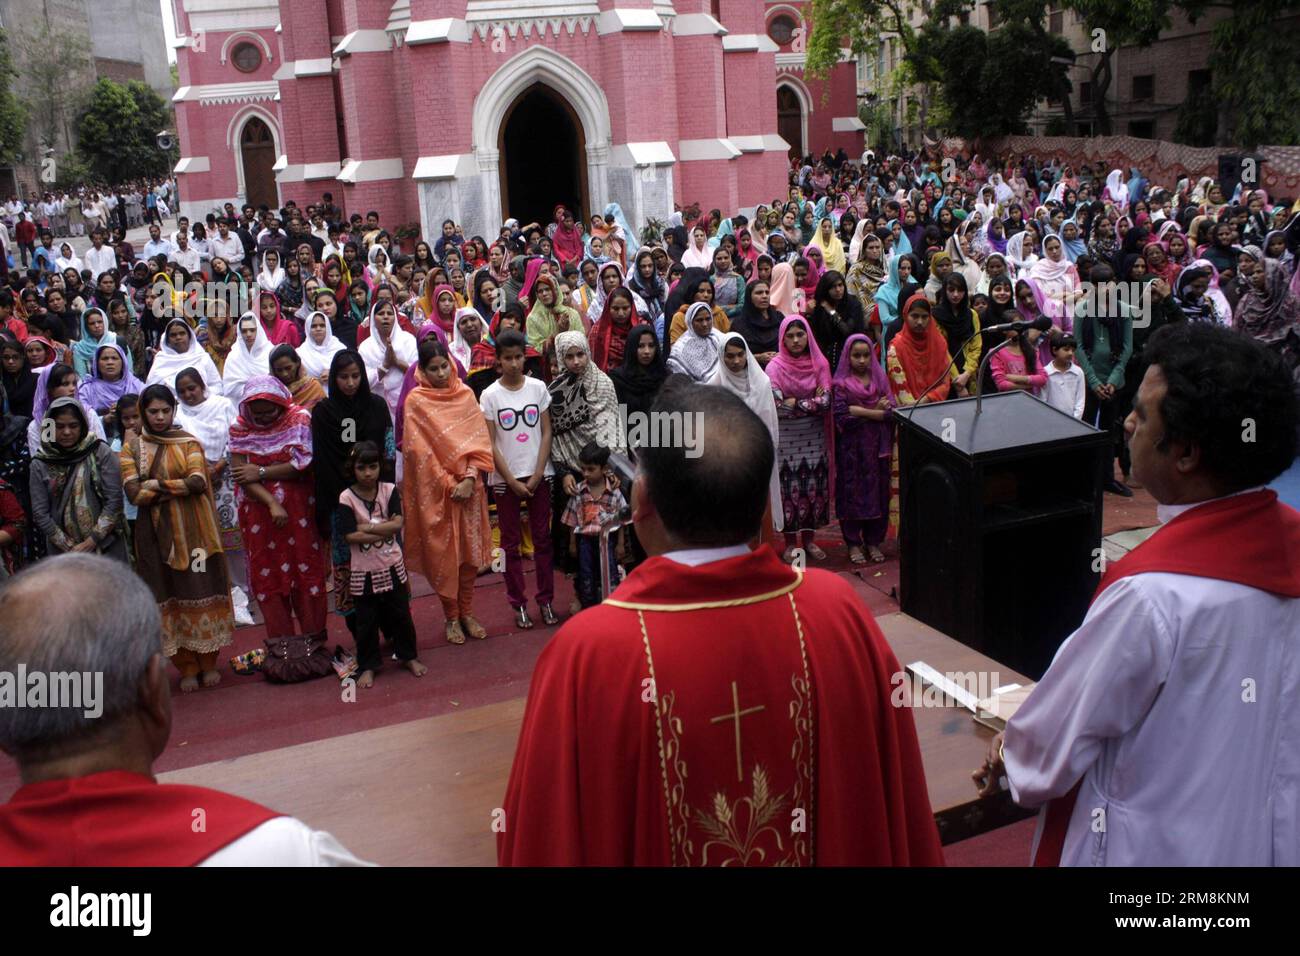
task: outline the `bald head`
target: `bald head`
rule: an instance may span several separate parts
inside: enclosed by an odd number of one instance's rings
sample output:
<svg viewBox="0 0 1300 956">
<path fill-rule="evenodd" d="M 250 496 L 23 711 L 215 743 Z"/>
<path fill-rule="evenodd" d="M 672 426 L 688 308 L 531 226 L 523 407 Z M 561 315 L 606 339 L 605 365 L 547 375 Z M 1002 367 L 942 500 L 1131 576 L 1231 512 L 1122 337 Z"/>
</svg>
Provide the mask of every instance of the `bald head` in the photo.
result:
<svg viewBox="0 0 1300 956">
<path fill-rule="evenodd" d="M 31 685 L 33 675 L 42 674 L 51 689 L 57 681 L 72 681 L 72 675 L 89 675 L 101 689 L 92 709 L 85 706 L 0 707 L 0 748 L 18 757 L 67 753 L 102 738 L 111 727 L 140 705 L 140 689 L 151 659 L 161 654 L 161 621 L 155 598 L 141 579 L 124 563 L 96 555 L 68 554 L 46 559 L 15 576 L 0 589 L 0 674 L 17 676 L 21 664 Z"/>
<path fill-rule="evenodd" d="M 667 532 L 681 545 L 696 547 L 720 547 L 746 543 L 758 534 L 767 502 L 775 451 L 768 430 L 756 414 L 737 396 L 721 388 L 693 383 L 684 376 L 675 376 L 666 383 L 652 409 L 652 415 L 666 414 L 692 418 L 697 423 L 693 447 L 649 447 L 637 449 L 648 495 Z"/>
</svg>

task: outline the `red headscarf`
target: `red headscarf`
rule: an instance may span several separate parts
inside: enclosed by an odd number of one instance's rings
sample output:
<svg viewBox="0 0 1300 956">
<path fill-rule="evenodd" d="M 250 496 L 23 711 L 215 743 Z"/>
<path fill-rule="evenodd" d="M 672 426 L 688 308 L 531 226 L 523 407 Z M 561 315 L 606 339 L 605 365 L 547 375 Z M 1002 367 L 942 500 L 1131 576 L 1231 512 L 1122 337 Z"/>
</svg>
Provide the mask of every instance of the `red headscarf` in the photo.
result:
<svg viewBox="0 0 1300 956">
<path fill-rule="evenodd" d="M 903 384 L 890 380 L 896 397 L 903 389 L 918 400 L 924 396 L 919 390 L 928 387 L 934 388 L 933 384 L 943 373 L 950 361 L 946 340 L 936 327 L 933 317 L 920 335 L 914 332 L 906 317 L 915 303 L 922 303 L 930 312 L 930 303 L 923 293 L 917 293 L 907 299 L 901 314 L 904 319 L 904 328 L 892 339 L 891 346 L 903 370 L 906 380 Z"/>
<path fill-rule="evenodd" d="M 611 369 L 622 365 L 627 336 L 637 318 L 633 293 L 621 284 L 607 296 L 600 318 L 591 333 L 590 343 L 591 359 L 602 372 L 607 372 Z M 627 322 L 622 325 L 615 323 L 611 314 L 611 304 L 615 296 L 621 292 L 632 309 Z"/>
<path fill-rule="evenodd" d="M 557 258 L 563 266 L 580 261 L 584 254 L 581 231 L 576 223 L 566 228 L 562 220 L 567 208 L 561 204 L 555 206 L 554 216 L 556 227 L 552 236 L 553 248 Z"/>
</svg>

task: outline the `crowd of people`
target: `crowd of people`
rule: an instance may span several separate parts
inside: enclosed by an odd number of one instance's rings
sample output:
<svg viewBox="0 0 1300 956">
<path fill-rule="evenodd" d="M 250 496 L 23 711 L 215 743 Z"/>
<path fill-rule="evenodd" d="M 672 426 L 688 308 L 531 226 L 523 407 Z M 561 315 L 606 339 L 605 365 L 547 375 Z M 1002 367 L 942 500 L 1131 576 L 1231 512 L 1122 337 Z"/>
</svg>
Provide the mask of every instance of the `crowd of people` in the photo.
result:
<svg viewBox="0 0 1300 956">
<path fill-rule="evenodd" d="M 97 552 L 133 565 L 162 610 L 164 646 L 187 691 L 216 683 L 241 598 L 255 599 L 268 629 L 266 652 L 238 663 L 289 681 L 342 668 L 324 646 L 330 604 L 355 634 L 358 683 L 369 687 L 380 667 L 379 633 L 390 638 L 405 669 L 422 675 L 411 621 L 409 571 L 421 573 L 441 598 L 448 642 L 486 637 L 473 609 L 474 582 L 502 548 L 507 596 L 518 628 L 532 628 L 523 558 L 533 559 L 537 615 L 555 625 L 555 570 L 576 576 L 573 611 L 602 601 L 602 562 L 631 569 L 646 555 L 627 521 L 626 492 L 608 463 L 612 454 L 632 456 L 620 411 L 647 412 L 672 374 L 732 392 L 761 418 L 776 450 L 762 535 L 789 562 L 826 559 L 815 535 L 836 519 L 853 564 L 881 562 L 897 530 L 900 474 L 893 416 L 900 407 L 1018 388 L 1113 435 L 1115 451 L 1100 480 L 1114 494 L 1132 495 L 1123 426 L 1142 376 L 1145 341 L 1162 326 L 1198 322 L 1229 326 L 1300 363 L 1300 221 L 1294 203 L 1242 185 L 1228 194 L 1211 178 L 1165 184 L 1025 157 L 877 156 L 869 150 L 858 163 L 832 155 L 792 163 L 789 192 L 744 214 L 685 207 L 661 230 L 635 230 L 615 203 L 588 219 L 560 205 L 549 223 L 505 222 L 495 237 L 468 236 L 452 219 L 405 250 L 374 213 L 345 215 L 328 193 L 305 209 L 234 209 L 166 230 L 167 186 L 140 186 L 150 238 L 139 251 L 125 240 L 122 201 L 90 225 L 91 248 L 78 256 L 56 230 L 71 227 L 62 195 L 16 213 L 39 239 L 0 288 L 3 423 L 0 427 L 0 551 L 5 575 L 54 553 Z M 984 328 L 1045 318 L 1048 331 L 982 333 Z"/>
</svg>

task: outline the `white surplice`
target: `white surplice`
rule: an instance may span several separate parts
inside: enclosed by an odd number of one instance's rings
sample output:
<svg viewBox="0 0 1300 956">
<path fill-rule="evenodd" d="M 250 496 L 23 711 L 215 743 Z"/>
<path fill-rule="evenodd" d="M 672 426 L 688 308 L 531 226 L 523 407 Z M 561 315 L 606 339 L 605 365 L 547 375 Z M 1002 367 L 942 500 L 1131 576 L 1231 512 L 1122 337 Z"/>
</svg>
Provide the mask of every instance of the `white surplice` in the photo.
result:
<svg viewBox="0 0 1300 956">
<path fill-rule="evenodd" d="M 1048 672 L 1007 726 L 1004 748 L 1008 783 L 1017 802 L 1030 808 L 1063 795 L 1083 777 L 1063 847 L 1062 866 L 1247 866 L 1300 864 L 1300 676 L 1300 600 L 1283 598 L 1237 583 L 1173 573 L 1142 573 L 1119 579 L 1094 602 L 1081 625 L 1060 648 Z M 1160 507 L 1160 521 L 1167 520 L 1200 504 Z M 1224 542 L 1224 561 L 1232 561 L 1231 541 Z"/>
<path fill-rule="evenodd" d="M 293 817 L 281 816 L 265 822 L 197 864 L 206 867 L 324 867 L 369 866 L 374 865 L 358 859 L 327 832 L 315 830 Z"/>
</svg>

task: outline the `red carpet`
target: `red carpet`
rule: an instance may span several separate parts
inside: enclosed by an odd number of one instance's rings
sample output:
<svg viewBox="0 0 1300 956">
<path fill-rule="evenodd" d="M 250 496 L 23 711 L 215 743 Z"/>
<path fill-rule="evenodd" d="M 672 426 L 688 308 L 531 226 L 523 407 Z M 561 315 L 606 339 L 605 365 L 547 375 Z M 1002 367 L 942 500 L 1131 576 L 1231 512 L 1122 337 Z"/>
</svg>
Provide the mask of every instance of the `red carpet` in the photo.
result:
<svg viewBox="0 0 1300 956">
<path fill-rule="evenodd" d="M 1029 865 L 1031 848 L 1037 819 L 1031 818 L 943 847 L 946 866 L 954 867 L 1024 867 Z"/>
</svg>

